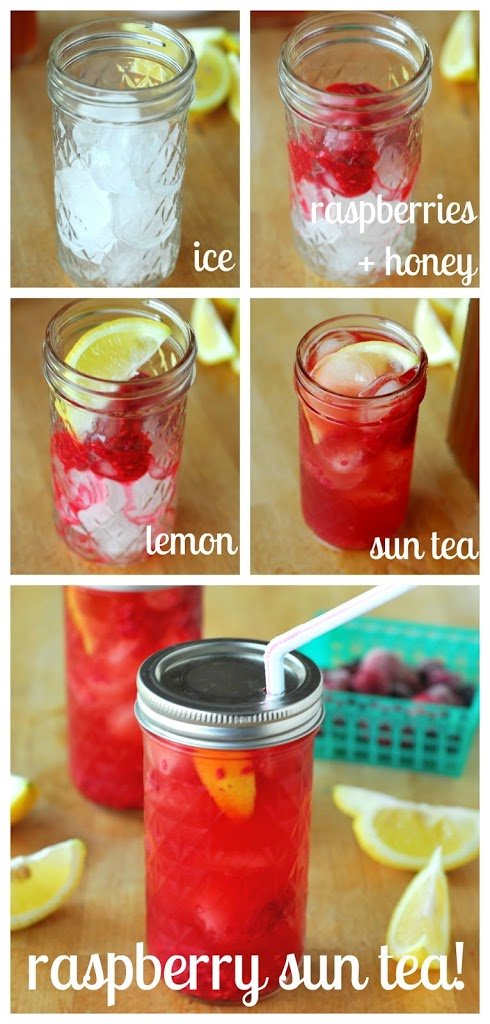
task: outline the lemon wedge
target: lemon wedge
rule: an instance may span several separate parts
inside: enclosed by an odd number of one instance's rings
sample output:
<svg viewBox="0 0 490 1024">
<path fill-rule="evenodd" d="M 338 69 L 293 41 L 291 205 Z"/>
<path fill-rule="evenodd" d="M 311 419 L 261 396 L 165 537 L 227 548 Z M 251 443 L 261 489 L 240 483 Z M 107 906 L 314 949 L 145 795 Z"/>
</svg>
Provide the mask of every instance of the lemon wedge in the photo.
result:
<svg viewBox="0 0 490 1024">
<path fill-rule="evenodd" d="M 182 30 L 182 34 L 190 43 L 194 51 L 196 57 L 196 61 L 199 61 L 205 49 L 210 45 L 225 45 L 227 33 L 224 27 L 211 27 L 191 28 Z"/>
<path fill-rule="evenodd" d="M 455 363 L 457 359 L 457 352 L 447 332 L 437 316 L 428 299 L 420 299 L 416 304 L 413 323 L 413 331 L 423 346 L 427 354 L 429 366 L 439 366 L 444 364 Z"/>
<path fill-rule="evenodd" d="M 217 309 L 221 312 L 226 315 L 230 314 L 234 314 L 238 306 L 239 300 L 235 298 L 221 297 L 213 297 L 213 302 Z"/>
<path fill-rule="evenodd" d="M 195 96 L 190 108 L 191 113 L 196 116 L 201 116 L 217 109 L 226 99 L 230 91 L 231 79 L 231 71 L 227 56 L 218 46 L 206 45 L 197 63 L 197 69 L 195 79 Z"/>
<path fill-rule="evenodd" d="M 460 82 L 475 82 L 477 78 L 477 55 L 475 25 L 472 11 L 461 11 L 454 21 L 443 45 L 440 58 L 440 67 L 443 77 L 451 81 Z"/>
<path fill-rule="evenodd" d="M 461 351 L 463 341 L 465 332 L 470 299 L 465 298 L 457 299 L 450 328 L 450 332 L 451 338 L 457 350 Z"/>
<path fill-rule="evenodd" d="M 237 351 L 211 300 L 200 296 L 194 302 L 191 313 L 191 323 L 197 337 L 197 356 L 202 363 L 211 365 L 233 359 L 237 356 Z"/>
<path fill-rule="evenodd" d="M 362 787 L 356 787 L 338 784 L 332 788 L 332 796 L 335 806 L 343 813 L 352 817 L 356 817 L 372 806 L 378 803 L 389 803 L 390 799 L 396 800 L 381 792 L 369 790 Z"/>
<path fill-rule="evenodd" d="M 221 42 L 221 44 L 225 49 L 232 53 L 236 54 L 240 54 L 240 38 L 238 32 L 226 32 Z"/>
<path fill-rule="evenodd" d="M 429 301 L 436 314 L 443 323 L 445 327 L 449 327 L 451 323 L 456 307 L 458 300 L 449 298 L 437 298 L 431 297 Z"/>
<path fill-rule="evenodd" d="M 118 382 L 130 380 L 146 362 L 154 356 L 171 333 L 169 326 L 146 317 L 123 317 L 115 320 L 106 321 L 87 331 L 79 338 L 65 358 L 66 364 L 81 373 L 102 380 Z"/>
<path fill-rule="evenodd" d="M 56 845 L 47 847 L 31 855 L 17 857 L 11 860 L 11 930 L 18 930 L 29 926 L 43 919 L 61 906 L 68 898 L 80 882 L 86 855 L 86 847 L 80 839 L 71 839 Z"/>
<path fill-rule="evenodd" d="M 193 758 L 195 767 L 201 781 L 220 810 L 229 818 L 236 821 L 245 820 L 251 817 L 254 811 L 256 795 L 256 782 L 252 759 L 248 757 L 237 757 L 233 754 L 221 753 L 218 758 L 195 754 Z"/>
<path fill-rule="evenodd" d="M 12 774 L 10 776 L 10 814 L 11 824 L 16 824 L 26 816 L 32 808 L 38 799 L 39 791 L 35 783 L 23 777 Z"/>
<path fill-rule="evenodd" d="M 477 811 L 459 807 L 448 807 L 400 801 L 390 797 L 382 801 L 375 801 L 353 819 L 353 831 L 360 846 L 374 860 L 395 868 L 411 870 L 418 870 L 425 866 L 435 850 L 440 845 L 444 869 L 449 870 L 467 863 L 477 857 L 479 848 L 479 815 Z"/>
<path fill-rule="evenodd" d="M 416 353 L 396 343 L 384 340 L 371 339 L 346 345 L 322 357 L 311 372 L 315 380 L 326 389 L 348 396 L 358 396 L 377 381 L 386 375 L 398 376 L 417 365 L 418 359 Z"/>
<path fill-rule="evenodd" d="M 94 653 L 97 642 L 91 628 L 91 621 L 89 616 L 85 611 L 83 605 L 83 596 L 78 588 L 71 586 L 65 586 L 66 605 L 68 613 L 76 630 L 79 634 L 86 654 L 90 656 Z"/>
<path fill-rule="evenodd" d="M 228 59 L 231 76 L 231 80 L 228 99 L 228 108 L 231 115 L 238 125 L 240 122 L 240 64 L 239 57 L 233 52 L 228 54 Z"/>
<path fill-rule="evenodd" d="M 447 879 L 443 869 L 441 848 L 437 847 L 426 866 L 412 879 L 393 911 L 388 927 L 386 940 L 390 954 L 397 960 L 406 954 L 411 955 L 420 967 L 423 961 L 430 955 L 446 955 L 449 949 L 450 927 L 450 903 Z"/>
</svg>

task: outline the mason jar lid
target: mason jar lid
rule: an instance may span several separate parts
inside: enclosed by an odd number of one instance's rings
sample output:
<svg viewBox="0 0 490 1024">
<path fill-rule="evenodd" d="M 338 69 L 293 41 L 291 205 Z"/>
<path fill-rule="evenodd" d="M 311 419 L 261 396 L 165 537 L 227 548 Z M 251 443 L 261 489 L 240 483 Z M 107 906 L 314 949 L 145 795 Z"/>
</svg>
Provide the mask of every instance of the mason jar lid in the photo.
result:
<svg viewBox="0 0 490 1024">
<path fill-rule="evenodd" d="M 140 667 L 137 680 L 138 695 L 135 707 L 135 714 L 141 726 L 150 733 L 186 746 L 231 749 L 244 749 L 272 746 L 298 739 L 316 730 L 323 719 L 322 684 L 320 671 L 310 659 L 297 652 L 288 653 L 284 659 L 285 688 L 283 694 L 272 696 L 266 693 L 264 660 L 265 642 L 247 639 L 218 638 L 187 643 L 167 648 L 150 656 Z"/>
</svg>

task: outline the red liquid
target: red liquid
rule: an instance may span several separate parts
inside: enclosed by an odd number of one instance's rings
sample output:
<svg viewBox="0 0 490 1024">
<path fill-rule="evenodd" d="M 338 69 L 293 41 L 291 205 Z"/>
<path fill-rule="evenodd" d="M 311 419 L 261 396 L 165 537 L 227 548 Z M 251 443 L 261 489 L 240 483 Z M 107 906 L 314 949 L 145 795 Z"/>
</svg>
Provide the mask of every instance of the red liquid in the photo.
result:
<svg viewBox="0 0 490 1024">
<path fill-rule="evenodd" d="M 137 671 L 141 663 L 152 653 L 167 646 L 201 638 L 201 587 L 183 587 L 127 592 L 74 587 L 65 587 L 66 654 L 69 757 L 71 777 L 78 789 L 91 800 L 115 808 L 139 807 L 143 806 L 142 748 L 141 731 L 134 716 Z"/>
<path fill-rule="evenodd" d="M 315 411 L 309 404 L 309 398 L 300 392 L 300 464 L 302 508 L 306 522 L 317 536 L 331 546 L 343 549 L 357 549 L 370 548 L 376 537 L 389 537 L 397 531 L 405 518 L 408 502 L 419 404 L 425 392 L 425 374 L 421 375 L 419 383 L 408 392 L 403 390 L 417 375 L 419 367 L 400 375 L 397 388 L 381 398 L 357 398 L 352 395 L 344 402 L 341 412 L 329 406 L 329 392 L 315 402 Z M 354 340 L 360 341 L 367 336 L 373 339 L 373 332 L 352 332 Z M 308 371 L 314 376 L 315 354 Z"/>
<path fill-rule="evenodd" d="M 243 955 L 245 978 L 250 975 L 249 956 L 259 955 L 261 983 L 269 976 L 269 982 L 262 995 L 276 991 L 287 953 L 302 956 L 306 906 L 313 735 L 272 749 L 222 752 L 180 747 L 145 733 L 145 830 L 147 889 L 147 949 L 164 964 L 172 955 Z M 221 991 L 212 990 L 211 965 L 198 965 L 197 990 L 183 992 L 211 1001 L 241 1001 L 243 993 L 235 984 L 233 964 L 221 966 Z M 224 807 L 219 788 L 231 774 L 231 801 Z M 182 973 L 178 981 L 188 980 L 188 974 Z"/>
</svg>

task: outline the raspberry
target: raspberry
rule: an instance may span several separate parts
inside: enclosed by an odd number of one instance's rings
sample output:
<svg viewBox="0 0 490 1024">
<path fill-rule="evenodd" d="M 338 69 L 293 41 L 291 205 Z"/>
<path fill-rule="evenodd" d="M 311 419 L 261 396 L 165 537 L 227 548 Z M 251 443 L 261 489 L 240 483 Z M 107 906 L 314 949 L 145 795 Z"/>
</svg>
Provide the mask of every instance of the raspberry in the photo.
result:
<svg viewBox="0 0 490 1024">
<path fill-rule="evenodd" d="M 139 427 L 124 422 L 115 434 L 104 439 L 97 435 L 92 435 L 87 439 L 88 463 L 93 472 L 101 476 L 115 480 L 121 483 L 127 483 L 138 479 L 149 470 L 151 442 L 149 437 L 141 431 Z"/>
<path fill-rule="evenodd" d="M 376 165 L 378 158 L 378 152 L 370 136 L 356 130 L 336 132 L 329 130 L 328 135 L 333 140 L 328 149 L 322 149 L 317 155 L 317 159 L 325 173 L 324 184 L 335 192 L 345 197 L 350 198 L 367 193 L 372 189 Z"/>
<path fill-rule="evenodd" d="M 303 179 L 308 178 L 311 174 L 313 166 L 313 160 L 314 156 L 313 152 L 305 143 L 294 140 L 288 141 L 288 148 L 290 165 L 293 176 L 297 183 Z"/>
<path fill-rule="evenodd" d="M 59 460 L 67 471 L 71 469 L 83 470 L 88 467 L 88 461 L 86 452 L 82 443 L 77 440 L 70 432 L 64 429 L 59 429 L 53 434 L 51 442 L 51 457 Z"/>
</svg>

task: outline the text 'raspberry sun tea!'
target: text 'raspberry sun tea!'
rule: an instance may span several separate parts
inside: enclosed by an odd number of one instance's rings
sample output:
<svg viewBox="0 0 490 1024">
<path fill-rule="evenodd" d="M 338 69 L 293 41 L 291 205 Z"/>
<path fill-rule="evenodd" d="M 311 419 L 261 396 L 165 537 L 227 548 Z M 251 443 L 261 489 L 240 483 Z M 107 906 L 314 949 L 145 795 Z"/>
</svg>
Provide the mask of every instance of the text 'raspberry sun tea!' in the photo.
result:
<svg viewBox="0 0 490 1024">
<path fill-rule="evenodd" d="M 100 804 L 116 808 L 141 808 L 143 801 L 143 754 L 141 732 L 134 716 L 137 671 L 142 662 L 156 650 L 201 638 L 201 588 L 194 586 L 156 587 L 88 587 L 68 586 L 64 588 L 68 733 L 70 772 L 74 783 L 83 795 Z"/>
<path fill-rule="evenodd" d="M 51 430 L 51 469 L 56 529 L 65 542 L 78 556 L 101 563 L 121 565 L 142 560 L 147 557 L 147 527 L 156 532 L 172 533 L 177 509 L 177 486 L 183 441 L 187 393 L 195 375 L 196 342 L 190 324 L 172 307 L 155 298 L 103 304 L 89 300 L 76 301 L 58 312 L 47 327 L 44 349 L 44 373 L 50 388 Z"/>
<path fill-rule="evenodd" d="M 346 316 L 326 321 L 312 328 L 302 339 L 297 350 L 294 375 L 299 407 L 301 497 L 305 521 L 319 539 L 334 548 L 353 549 L 370 548 L 376 537 L 391 537 L 402 525 L 407 509 L 419 405 L 425 395 L 427 356 L 417 339 L 397 323 L 372 316 Z"/>
<path fill-rule="evenodd" d="M 307 887 L 313 744 L 323 714 L 321 675 L 315 664 L 295 651 L 284 660 L 285 690 L 276 697 L 265 692 L 264 643 L 248 640 L 212 639 L 157 653 L 145 662 L 139 671 L 136 713 L 144 733 L 144 800 L 148 951 L 165 964 L 172 956 L 217 955 L 243 958 L 243 977 L 250 978 L 251 956 L 259 957 L 261 978 L 269 980 L 260 995 L 276 991 L 287 954 L 303 955 Z M 213 988 L 210 962 L 198 965 L 197 988 L 184 992 L 207 1000 L 240 1002 L 243 992 L 236 984 L 233 962 L 221 965 L 219 990 Z M 190 978 L 184 969 L 178 979 L 183 985 Z"/>
</svg>

